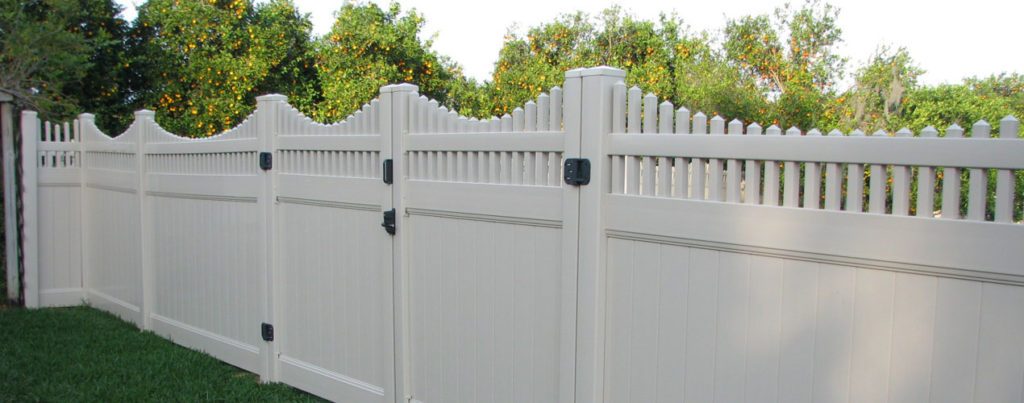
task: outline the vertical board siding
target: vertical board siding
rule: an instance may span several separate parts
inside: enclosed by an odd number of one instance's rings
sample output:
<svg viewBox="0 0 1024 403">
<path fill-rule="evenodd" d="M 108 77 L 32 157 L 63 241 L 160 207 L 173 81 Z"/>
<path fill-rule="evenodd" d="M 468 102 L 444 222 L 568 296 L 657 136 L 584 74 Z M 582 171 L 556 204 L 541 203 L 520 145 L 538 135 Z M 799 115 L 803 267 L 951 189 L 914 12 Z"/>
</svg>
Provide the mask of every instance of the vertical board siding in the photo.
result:
<svg viewBox="0 0 1024 403">
<path fill-rule="evenodd" d="M 413 215 L 407 222 L 411 238 L 424 241 L 411 244 L 409 252 L 409 289 L 412 396 L 420 402 L 550 402 L 558 399 L 562 287 L 560 230 L 546 227 Z"/>
<path fill-rule="evenodd" d="M 153 252 L 153 258 L 157 289 L 153 313 L 252 347 L 260 343 L 258 328 L 263 294 L 260 290 L 263 272 L 257 261 L 259 231 L 256 204 L 251 202 L 212 200 L 182 197 L 151 196 L 153 227 L 158 229 Z"/>
<path fill-rule="evenodd" d="M 336 374 L 380 388 L 387 376 L 384 346 L 391 341 L 383 324 L 391 320 L 384 304 L 384 296 L 390 295 L 390 255 L 364 252 L 381 250 L 383 243 L 390 241 L 379 228 L 380 212 L 289 203 L 281 203 L 279 211 L 280 255 L 282 290 L 280 305 L 283 320 L 278 324 L 281 355 L 318 367 Z"/>
<path fill-rule="evenodd" d="M 41 306 L 57 306 L 77 303 L 81 301 L 82 276 L 81 265 L 81 221 L 78 207 L 81 202 L 81 193 L 78 186 L 44 186 L 38 189 L 39 209 L 39 272 L 40 302 Z M 69 293 L 78 295 L 67 297 L 60 295 Z"/>
<path fill-rule="evenodd" d="M 117 307 L 104 307 L 108 304 L 121 304 L 123 308 L 138 311 L 142 305 L 141 250 L 141 239 L 137 195 L 133 192 L 127 192 L 85 187 L 85 193 L 90 213 L 84 217 L 85 222 L 84 243 L 87 249 L 84 254 L 87 259 L 85 266 L 88 270 L 86 287 L 93 293 L 99 293 L 103 297 L 95 299 L 89 301 L 109 311 L 117 311 Z M 118 228 L 118 231 L 108 231 L 109 228 Z"/>
<path fill-rule="evenodd" d="M 1024 317 L 1024 291 L 1021 287 L 860 268 L 609 237 L 608 244 L 607 325 L 605 385 L 607 402 L 736 401 L 781 402 L 941 402 L 962 401 L 1017 402 L 1024 397 Z"/>
</svg>

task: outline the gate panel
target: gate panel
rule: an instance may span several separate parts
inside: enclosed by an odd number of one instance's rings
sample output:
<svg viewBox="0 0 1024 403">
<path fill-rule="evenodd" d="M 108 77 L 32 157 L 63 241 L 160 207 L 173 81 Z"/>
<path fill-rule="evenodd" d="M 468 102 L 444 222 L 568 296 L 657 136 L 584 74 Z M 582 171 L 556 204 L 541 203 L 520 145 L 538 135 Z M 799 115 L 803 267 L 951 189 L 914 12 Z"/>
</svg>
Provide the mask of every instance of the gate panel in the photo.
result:
<svg viewBox="0 0 1024 403">
<path fill-rule="evenodd" d="M 277 320 L 275 338 L 280 380 L 334 401 L 379 402 L 393 398 L 392 238 L 381 227 L 383 201 L 391 197 L 389 186 L 382 182 L 382 143 L 390 140 L 390 136 L 382 136 L 380 120 L 391 116 L 382 113 L 381 101 L 375 100 L 345 121 L 331 126 L 313 124 L 285 104 L 281 109 L 281 135 L 278 139 L 276 165 L 278 238 L 275 307 Z"/>
<path fill-rule="evenodd" d="M 407 330 L 409 368 L 408 393 L 416 402 L 546 402 L 571 400 L 572 362 L 575 345 L 575 264 L 564 265 L 567 252 L 575 259 L 577 205 L 565 203 L 577 190 L 562 187 L 561 169 L 564 153 L 573 156 L 578 150 L 567 150 L 568 136 L 579 135 L 568 122 L 563 128 L 561 90 L 556 88 L 508 116 L 490 121 L 468 120 L 423 97 L 410 99 L 409 135 L 403 138 L 406 171 L 402 191 L 405 216 L 398 231 L 405 243 L 405 271 L 408 275 Z"/>
</svg>

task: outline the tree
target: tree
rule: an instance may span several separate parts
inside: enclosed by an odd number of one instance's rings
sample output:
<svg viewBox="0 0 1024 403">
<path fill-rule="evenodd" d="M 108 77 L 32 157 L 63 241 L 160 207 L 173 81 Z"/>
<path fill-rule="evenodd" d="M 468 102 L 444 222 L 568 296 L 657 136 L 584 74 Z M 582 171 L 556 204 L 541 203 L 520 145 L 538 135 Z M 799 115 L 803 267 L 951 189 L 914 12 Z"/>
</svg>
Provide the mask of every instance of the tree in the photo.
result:
<svg viewBox="0 0 1024 403">
<path fill-rule="evenodd" d="M 85 76 L 79 80 L 66 82 L 63 92 L 66 97 L 77 100 L 78 112 L 88 111 L 95 114 L 98 126 L 110 133 L 120 133 L 127 127 L 127 123 L 120 117 L 132 115 L 132 106 L 128 103 L 129 95 L 129 66 L 126 62 L 127 56 L 126 42 L 129 31 L 129 23 L 119 16 L 122 8 L 111 0 L 91 0 L 87 1 L 75 1 L 75 5 L 61 9 L 61 18 L 64 22 L 67 31 L 79 34 L 84 38 L 88 47 L 87 53 L 89 57 Z"/>
<path fill-rule="evenodd" d="M 893 49 L 883 46 L 877 50 L 868 63 L 855 73 L 855 83 L 853 88 L 837 99 L 837 107 L 841 110 L 838 125 L 847 130 L 856 128 L 866 132 L 882 129 L 892 131 L 900 129 L 896 125 L 902 112 L 909 92 L 917 88 L 917 78 L 925 72 L 915 65 L 908 51 L 904 48 Z"/>
<path fill-rule="evenodd" d="M 299 105 L 311 105 L 318 97 L 316 83 L 306 84 L 312 60 L 308 45 L 311 25 L 307 16 L 299 13 L 290 0 L 275 0 L 255 6 L 250 0 L 216 0 L 207 2 L 168 0 L 151 0 L 139 7 L 139 16 L 132 35 L 137 44 L 133 52 L 132 68 L 140 71 L 135 87 L 136 106 L 158 110 L 157 121 L 171 131 L 190 136 L 210 135 L 232 127 L 254 110 L 256 96 L 268 92 L 280 92 L 296 100 Z"/>
<path fill-rule="evenodd" d="M 515 34 L 514 27 L 507 33 L 492 76 L 492 84 L 489 89 L 494 103 L 491 111 L 495 116 L 510 113 L 517 107 L 551 88 L 562 84 L 564 80 L 564 72 L 571 68 L 595 64 L 591 61 L 593 52 L 589 47 L 593 46 L 593 38 L 596 30 L 586 14 L 579 13 L 560 15 L 554 22 L 530 28 L 525 38 Z"/>
<path fill-rule="evenodd" d="M 674 89 L 672 99 L 676 106 L 684 106 L 695 111 L 703 111 L 707 114 L 720 115 L 730 120 L 735 118 L 750 122 L 761 122 L 770 121 L 769 106 L 763 90 L 758 87 L 756 79 L 745 72 L 735 64 L 728 61 L 724 55 L 711 47 L 711 41 L 706 34 L 693 37 L 684 37 L 671 41 L 674 45 L 675 54 L 669 67 L 673 72 Z"/>
<path fill-rule="evenodd" d="M 956 85 L 944 84 L 933 87 L 926 87 L 917 89 L 909 93 L 902 112 L 897 122 L 899 127 L 908 127 L 916 132 L 927 125 L 943 128 L 952 124 L 957 124 L 969 130 L 972 125 L 979 120 L 985 120 L 997 128 L 1000 119 L 1015 112 L 1010 99 L 1003 97 L 988 97 L 975 92 L 971 87 L 961 84 Z"/>
<path fill-rule="evenodd" d="M 817 0 L 809 0 L 799 9 L 793 9 L 789 5 L 776 9 L 773 18 L 766 15 L 744 17 L 729 21 L 725 29 L 725 50 L 729 58 L 757 77 L 764 90 L 774 94 L 774 121 L 783 126 L 798 126 L 806 129 L 816 126 L 819 121 L 826 118 L 827 105 L 833 101 L 836 83 L 841 79 L 846 60 L 835 53 L 836 46 L 841 40 L 841 31 L 836 22 L 840 10 L 828 4 L 821 5 Z"/>
<path fill-rule="evenodd" d="M 311 113 L 319 121 L 336 121 L 346 117 L 376 96 L 380 87 L 392 83 L 406 82 L 417 83 L 420 93 L 442 102 L 447 101 L 450 88 L 454 82 L 463 92 L 468 84 L 454 64 L 438 55 L 431 48 L 431 40 L 421 41 L 419 35 L 424 23 L 423 19 L 414 9 L 404 14 L 397 2 L 384 11 L 374 3 L 362 4 L 346 3 L 338 12 L 337 18 L 330 32 L 316 43 L 316 68 L 323 92 L 322 101 Z"/>
<path fill-rule="evenodd" d="M 595 17 L 580 13 L 562 15 L 553 22 L 530 28 L 524 38 L 510 30 L 500 54 L 490 91 L 495 102 L 493 110 L 496 114 L 506 113 L 551 87 L 563 83 L 565 70 L 582 66 L 608 65 L 626 70 L 626 82 L 671 101 L 677 105 L 748 120 L 765 112 L 765 101 L 754 80 L 712 47 L 708 33 L 690 33 L 677 15 L 662 15 L 656 22 L 637 19 L 615 6 Z"/>
<path fill-rule="evenodd" d="M 120 69 L 115 48 L 119 29 L 123 27 L 123 20 L 115 18 L 120 9 L 109 1 L 83 2 L 67 0 L 26 0 L 3 2 L 0 6 L 0 89 L 15 96 L 21 105 L 40 111 L 44 119 L 64 119 L 79 112 L 80 102 L 93 105 L 119 101 L 123 94 L 118 92 L 116 72 Z M 108 66 L 100 66 L 101 63 L 112 63 Z"/>
<path fill-rule="evenodd" d="M 987 98 L 1001 98 L 1005 99 L 1011 109 L 1016 116 L 1024 118 L 1024 74 L 1018 73 L 1003 73 L 982 78 L 976 77 L 971 77 L 964 80 L 964 84 L 970 87 L 977 95 Z"/>
</svg>

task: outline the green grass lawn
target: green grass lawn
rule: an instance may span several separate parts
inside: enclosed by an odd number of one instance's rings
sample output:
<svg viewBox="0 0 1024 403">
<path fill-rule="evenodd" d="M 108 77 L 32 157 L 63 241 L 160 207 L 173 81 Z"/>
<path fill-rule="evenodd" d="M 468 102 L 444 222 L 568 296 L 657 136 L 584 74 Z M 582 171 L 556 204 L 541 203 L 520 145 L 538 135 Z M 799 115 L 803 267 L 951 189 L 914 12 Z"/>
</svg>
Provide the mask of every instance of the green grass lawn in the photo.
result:
<svg viewBox="0 0 1024 403">
<path fill-rule="evenodd" d="M 33 401 L 68 402 L 97 401 L 110 402 L 133 401 L 319 401 L 315 397 L 281 384 L 259 384 L 257 376 L 224 363 L 208 355 L 181 347 L 149 332 L 143 332 L 112 315 L 88 307 L 30 310 L 0 306 L 0 401 L 24 402 Z"/>
</svg>

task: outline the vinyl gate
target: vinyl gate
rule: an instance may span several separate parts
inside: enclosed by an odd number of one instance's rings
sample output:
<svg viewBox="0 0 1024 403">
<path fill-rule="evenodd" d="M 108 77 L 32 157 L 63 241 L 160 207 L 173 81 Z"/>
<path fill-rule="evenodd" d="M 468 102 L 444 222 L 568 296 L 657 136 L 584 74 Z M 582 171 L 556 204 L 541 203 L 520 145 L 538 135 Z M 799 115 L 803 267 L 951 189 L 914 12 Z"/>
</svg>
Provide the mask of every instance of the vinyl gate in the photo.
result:
<svg viewBox="0 0 1024 403">
<path fill-rule="evenodd" d="M 255 114 L 234 129 L 209 139 L 185 139 L 164 132 L 144 110 L 125 133 L 112 139 L 96 129 L 89 114 L 64 125 L 41 124 L 30 111 L 22 116 L 25 158 L 25 232 L 26 303 L 30 306 L 74 305 L 82 300 L 240 367 L 337 401 L 441 402 L 912 401 L 1022 401 L 1024 391 L 1024 233 L 1019 214 L 1024 195 L 1014 176 L 1024 169 L 1024 144 L 1015 118 L 1001 120 L 996 139 L 988 123 L 921 132 L 826 134 L 709 118 L 626 87 L 622 70 L 603 67 L 569 71 L 565 83 L 499 119 L 467 119 L 420 95 L 409 84 L 383 86 L 379 97 L 341 123 L 321 126 L 302 116 L 277 95 L 260 96 Z"/>
</svg>

